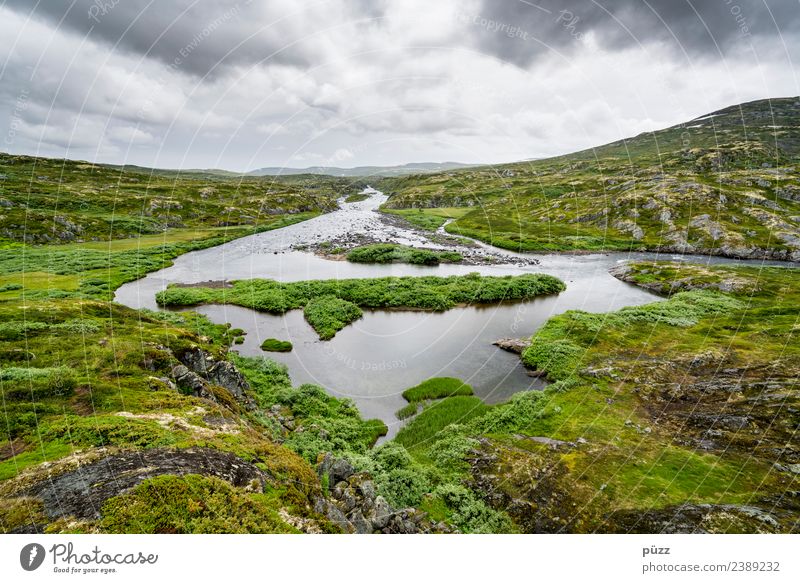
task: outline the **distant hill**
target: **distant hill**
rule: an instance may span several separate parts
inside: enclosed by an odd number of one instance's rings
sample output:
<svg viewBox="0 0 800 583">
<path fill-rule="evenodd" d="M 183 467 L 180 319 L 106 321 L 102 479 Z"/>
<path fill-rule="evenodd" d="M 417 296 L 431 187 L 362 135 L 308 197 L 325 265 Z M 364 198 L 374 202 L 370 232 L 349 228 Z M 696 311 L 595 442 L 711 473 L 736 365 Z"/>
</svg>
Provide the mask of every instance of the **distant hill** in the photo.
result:
<svg viewBox="0 0 800 583">
<path fill-rule="evenodd" d="M 664 129 L 555 158 L 379 179 L 374 185 L 391 196 L 386 206 L 403 215 L 404 210 L 440 207 L 477 207 L 446 226 L 449 232 L 471 236 L 508 249 L 528 251 L 569 250 L 656 250 L 679 253 L 702 253 L 732 257 L 800 260 L 800 97 L 758 100 L 728 107 Z"/>
<path fill-rule="evenodd" d="M 350 168 L 315 166 L 304 168 L 267 167 L 254 170 L 246 174 L 252 176 L 290 175 L 303 174 L 326 175 L 341 177 L 388 176 L 441 172 L 451 170 L 468 168 L 475 165 L 464 164 L 456 162 L 444 162 L 440 163 L 411 163 L 395 166 L 363 166 Z"/>
<path fill-rule="evenodd" d="M 77 161 L 0 153 L 0 246 L 8 241 L 41 244 L 95 241 L 161 233 L 176 228 L 260 227 L 274 217 L 324 212 L 336 208 L 336 200 L 342 196 L 355 193 L 367 185 L 365 180 L 314 175 L 297 175 L 266 178 L 243 176 L 222 171 L 154 169 L 130 165 L 116 166 Z"/>
</svg>

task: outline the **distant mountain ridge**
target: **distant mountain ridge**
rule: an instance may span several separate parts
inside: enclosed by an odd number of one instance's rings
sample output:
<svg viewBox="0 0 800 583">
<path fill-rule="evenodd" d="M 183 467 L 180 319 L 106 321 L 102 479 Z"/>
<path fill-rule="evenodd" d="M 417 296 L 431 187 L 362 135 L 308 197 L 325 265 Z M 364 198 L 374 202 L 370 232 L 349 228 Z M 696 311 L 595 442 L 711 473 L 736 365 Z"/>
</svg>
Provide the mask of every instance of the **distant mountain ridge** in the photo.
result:
<svg viewBox="0 0 800 583">
<path fill-rule="evenodd" d="M 271 167 L 258 168 L 245 174 L 249 176 L 268 176 L 308 174 L 344 177 L 383 176 L 387 177 L 414 174 L 432 173 L 473 167 L 477 164 L 467 164 L 456 162 L 449 161 L 440 163 L 410 163 L 393 166 L 361 166 L 350 168 L 318 166 L 303 168 Z"/>
</svg>

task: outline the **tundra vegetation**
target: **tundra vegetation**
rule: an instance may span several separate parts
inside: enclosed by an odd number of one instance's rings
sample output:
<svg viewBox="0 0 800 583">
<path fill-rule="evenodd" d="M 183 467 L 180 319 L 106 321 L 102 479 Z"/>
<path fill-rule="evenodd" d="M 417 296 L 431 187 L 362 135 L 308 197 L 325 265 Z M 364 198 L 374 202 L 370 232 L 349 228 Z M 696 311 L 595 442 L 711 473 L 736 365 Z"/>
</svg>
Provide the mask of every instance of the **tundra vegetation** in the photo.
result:
<svg viewBox="0 0 800 583">
<path fill-rule="evenodd" d="M 800 260 L 800 183 L 796 169 L 800 147 L 798 131 L 800 108 L 797 97 L 756 101 L 727 108 L 681 125 L 560 157 L 507 164 L 381 179 L 376 186 L 390 196 L 383 210 L 398 215 L 422 229 L 437 229 L 449 218 L 456 219 L 445 227 L 450 233 L 472 237 L 513 251 L 634 250 L 660 250 L 683 253 L 703 253 L 733 257 Z"/>
<path fill-rule="evenodd" d="M 326 212 L 354 184 L 328 177 L 243 178 L 219 173 L 152 171 L 1 154 L 0 167 L 0 384 L 4 423 L 0 424 L 0 530 L 7 532 L 350 532 L 363 523 L 343 501 L 370 490 L 382 508 L 416 508 L 428 515 L 423 530 L 449 529 L 464 532 L 798 532 L 800 457 L 798 448 L 800 275 L 794 268 L 637 262 L 614 268 L 614 276 L 664 295 L 664 300 L 601 315 L 572 310 L 552 318 L 536 332 L 520 360 L 548 378 L 545 390 L 520 392 L 504 403 L 487 406 L 458 379 L 434 379 L 406 391 L 405 423 L 395 439 L 375 445 L 388 430 L 380 420 L 363 420 L 354 404 L 310 384 L 293 387 L 285 366 L 265 358 L 245 358 L 228 350 L 243 334 L 195 313 L 133 310 L 110 301 L 117 286 L 164 266 L 181 253 Z M 731 108 L 681 126 L 559 158 L 382 180 L 379 186 L 391 195 L 386 209 L 424 228 L 461 232 L 514 250 L 664 249 L 749 257 L 798 257 L 797 99 L 779 99 Z M 563 290 L 563 283 L 547 276 L 492 278 L 471 275 L 452 278 L 389 278 L 282 284 L 265 280 L 241 281 L 220 289 L 170 287 L 158 297 L 163 305 L 230 303 L 277 313 L 301 308 L 322 337 L 332 335 L 370 308 L 445 310 L 462 303 L 520 299 Z"/>
</svg>

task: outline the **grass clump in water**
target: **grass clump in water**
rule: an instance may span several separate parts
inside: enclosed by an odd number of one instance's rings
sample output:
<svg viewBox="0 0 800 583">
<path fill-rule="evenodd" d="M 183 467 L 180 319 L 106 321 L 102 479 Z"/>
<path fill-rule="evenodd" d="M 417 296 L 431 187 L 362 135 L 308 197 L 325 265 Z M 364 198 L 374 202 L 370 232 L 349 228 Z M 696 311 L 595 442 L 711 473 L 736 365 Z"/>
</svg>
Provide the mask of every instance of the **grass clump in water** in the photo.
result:
<svg viewBox="0 0 800 583">
<path fill-rule="evenodd" d="M 268 338 L 263 341 L 260 348 L 264 351 L 273 352 L 287 352 L 291 351 L 293 347 L 292 343 L 288 341 L 284 341 L 273 338 Z"/>
<path fill-rule="evenodd" d="M 332 296 L 324 296 L 310 300 L 303 310 L 305 318 L 318 334 L 321 340 L 327 340 L 333 338 L 338 331 L 354 321 L 362 317 L 363 313 L 360 308 L 351 302 Z"/>
<path fill-rule="evenodd" d="M 398 419 L 403 420 L 413 416 L 418 412 L 419 407 L 419 403 L 413 402 L 415 403 L 409 403 L 397 411 L 396 415 Z"/>
<path fill-rule="evenodd" d="M 427 380 L 414 387 L 410 388 L 403 392 L 403 397 L 410 403 L 415 403 L 426 400 L 437 399 L 454 396 L 470 396 L 474 394 L 472 387 L 455 378 L 449 377 L 435 377 Z"/>
</svg>

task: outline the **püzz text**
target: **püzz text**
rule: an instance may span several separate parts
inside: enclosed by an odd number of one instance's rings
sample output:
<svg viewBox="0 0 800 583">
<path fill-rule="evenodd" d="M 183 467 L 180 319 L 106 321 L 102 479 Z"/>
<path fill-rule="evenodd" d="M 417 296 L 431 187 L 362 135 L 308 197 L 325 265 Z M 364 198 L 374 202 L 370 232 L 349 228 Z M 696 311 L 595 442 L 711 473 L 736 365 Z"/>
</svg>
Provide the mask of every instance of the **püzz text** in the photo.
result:
<svg viewBox="0 0 800 583">
<path fill-rule="evenodd" d="M 642 552 L 642 556 L 655 555 L 670 555 L 670 547 L 661 547 L 651 546 L 649 547 L 643 547 Z"/>
</svg>

